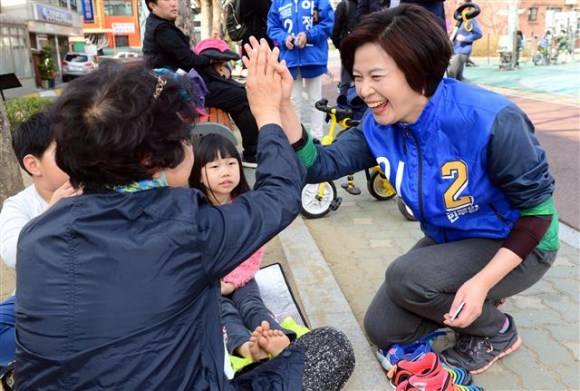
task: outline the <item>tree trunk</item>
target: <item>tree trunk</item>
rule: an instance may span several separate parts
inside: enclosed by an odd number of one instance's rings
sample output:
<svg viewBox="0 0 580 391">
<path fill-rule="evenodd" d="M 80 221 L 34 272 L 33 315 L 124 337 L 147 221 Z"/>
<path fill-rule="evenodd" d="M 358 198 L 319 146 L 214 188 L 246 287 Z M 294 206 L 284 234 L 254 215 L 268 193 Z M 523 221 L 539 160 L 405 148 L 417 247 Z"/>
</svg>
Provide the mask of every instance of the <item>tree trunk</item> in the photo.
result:
<svg viewBox="0 0 580 391">
<path fill-rule="evenodd" d="M 213 10 L 211 22 L 212 30 L 212 36 L 216 36 L 220 38 L 224 37 L 224 33 L 222 25 L 222 11 L 221 0 L 213 0 L 212 8 Z"/>
<path fill-rule="evenodd" d="M 192 13 L 191 8 L 191 0 L 179 0 L 179 15 L 176 21 L 176 26 L 182 30 L 189 38 L 191 48 L 196 45 L 195 38 L 193 23 Z"/>
<path fill-rule="evenodd" d="M 11 141 L 12 139 L 9 125 L 5 110 L 4 102 L 0 98 L 0 167 L 2 167 L 0 170 L 0 209 L 5 199 L 21 191 L 24 187 L 23 181 L 19 165 L 11 146 Z"/>
<path fill-rule="evenodd" d="M 201 13 L 202 17 L 201 26 L 201 39 L 207 38 L 211 36 L 212 29 L 213 11 L 213 5 L 212 0 L 201 0 Z"/>
</svg>

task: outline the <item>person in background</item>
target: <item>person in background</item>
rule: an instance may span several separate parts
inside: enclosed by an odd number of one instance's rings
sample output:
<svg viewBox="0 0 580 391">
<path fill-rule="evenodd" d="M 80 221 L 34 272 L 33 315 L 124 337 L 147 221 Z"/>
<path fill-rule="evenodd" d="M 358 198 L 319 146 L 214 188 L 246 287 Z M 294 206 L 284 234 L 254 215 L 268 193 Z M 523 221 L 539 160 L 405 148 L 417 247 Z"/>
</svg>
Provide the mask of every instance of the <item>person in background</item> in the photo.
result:
<svg viewBox="0 0 580 391">
<path fill-rule="evenodd" d="M 224 347 L 219 306 L 220 280 L 293 221 L 298 214 L 305 172 L 281 127 L 300 129 L 300 123 L 290 104 L 291 76 L 278 63 L 278 50 L 252 40 L 253 49 L 249 51 L 247 85 L 253 111 L 261 130 L 255 190 L 239 196 L 231 204 L 215 207 L 199 190 L 186 188 L 194 159 L 189 130 L 201 104 L 200 87 L 188 78 L 163 69 L 156 71 L 107 66 L 70 83 L 51 109 L 51 121 L 55 129 L 57 164 L 67 173 L 74 188 L 84 188 L 83 195 L 63 199 L 22 230 L 18 246 L 16 317 L 18 341 L 15 375 L 21 390 L 224 390 L 341 389 L 354 370 L 354 354 L 349 340 L 335 328 L 317 328 L 294 342 L 279 355 L 230 380 L 224 372 Z M 260 348 L 268 349 L 269 336 L 266 324 L 253 335 Z"/>
<path fill-rule="evenodd" d="M 476 20 L 470 18 L 467 22 L 463 22 L 459 28 L 459 29 L 453 43 L 454 51 L 454 55 L 451 60 L 448 70 L 448 77 L 461 81 L 464 81 L 463 71 L 464 72 L 465 65 L 471 54 L 473 43 L 482 37 L 482 32 Z M 470 2 L 470 0 L 466 0 L 466 4 Z"/>
<path fill-rule="evenodd" d="M 355 14 L 355 22 L 358 24 L 364 16 L 373 12 L 381 10 L 384 8 L 389 8 L 391 4 L 391 1 L 393 2 L 393 5 L 398 5 L 399 0 L 362 0 L 357 0 L 357 6 Z"/>
<path fill-rule="evenodd" d="M 269 46 L 273 48 L 273 43 L 267 33 L 267 18 L 270 7 L 272 3 L 272 0 L 241 0 L 241 9 L 242 19 L 248 29 L 246 36 L 242 40 L 242 55 L 247 56 L 244 45 L 249 44 L 251 35 L 252 36 L 259 40 L 264 39 L 268 42 Z"/>
<path fill-rule="evenodd" d="M 68 180 L 68 175 L 57 167 L 54 156 L 56 147 L 53 130 L 45 111 L 33 115 L 17 127 L 12 135 L 12 147 L 20 165 L 32 179 L 32 184 L 22 191 L 4 201 L 0 214 L 0 255 L 6 265 L 13 270 L 16 266 L 17 260 L 17 243 L 22 229 L 29 221 L 38 216 L 63 198 L 81 194 L 82 190 L 74 189 Z M 15 358 L 16 352 L 14 306 L 16 297 L 12 295 L 6 300 L 0 303 L 0 374 Z"/>
<path fill-rule="evenodd" d="M 335 12 L 335 19 L 331 39 L 336 49 L 340 49 L 340 45 L 348 35 L 356 27 L 356 12 L 357 0 L 342 0 L 337 6 Z M 351 87 L 352 81 L 350 76 L 343 66 L 341 66 L 341 79 L 339 85 L 339 96 L 347 96 L 348 89 Z"/>
<path fill-rule="evenodd" d="M 483 88 L 444 77 L 452 52 L 449 36 L 439 28 L 436 16 L 417 5 L 403 5 L 368 15 L 344 41 L 341 54 L 343 64 L 352 75 L 357 92 L 370 109 L 359 127 L 352 128 L 329 146 L 315 145 L 306 132 L 295 128 L 287 134 L 308 169 L 307 183 L 317 183 L 336 179 L 378 164 L 420 224 L 424 236 L 405 254 L 393 261 L 386 270 L 385 278 L 365 314 L 364 327 L 370 341 L 379 348 L 378 355 L 384 355 L 394 345 L 414 342 L 441 328 L 450 327 L 457 335 L 455 345 L 441 352 L 448 364 L 464 368 L 475 374 L 485 371 L 497 360 L 515 351 L 522 343 L 513 317 L 496 307 L 502 299 L 518 294 L 536 284 L 552 266 L 558 251 L 558 217 L 553 198 L 555 184 L 545 151 L 534 134 L 534 126 L 524 112 L 508 99 Z"/>
<path fill-rule="evenodd" d="M 268 34 L 275 44 L 279 46 L 281 59 L 284 60 L 294 79 L 292 94 L 292 103 L 296 111 L 300 113 L 303 92 L 305 88 L 310 114 L 310 129 L 313 137 L 320 140 L 323 136 L 323 130 L 324 114 L 315 108 L 315 104 L 322 96 L 322 77 L 327 72 L 328 54 L 328 38 L 331 36 L 334 22 L 334 13 L 329 0 L 296 1 L 292 0 L 274 0 L 268 15 Z"/>
<path fill-rule="evenodd" d="M 517 30 L 516 35 L 516 59 L 515 66 L 519 68 L 519 61 L 521 54 L 525 47 L 525 38 L 523 33 L 521 30 Z"/>
<path fill-rule="evenodd" d="M 381 10 L 385 8 L 393 8 L 401 4 L 416 4 L 428 10 L 437 16 L 439 25 L 443 28 L 444 31 L 447 31 L 445 12 L 444 5 L 444 0 L 358 0 L 357 9 L 355 17 L 358 24 L 364 16 L 370 13 Z"/>
<path fill-rule="evenodd" d="M 257 165 L 256 159 L 258 135 L 258 126 L 249 107 L 247 94 L 244 86 L 222 77 L 214 70 L 212 59 L 202 54 L 195 54 L 190 47 L 189 38 L 175 25 L 175 21 L 179 14 L 178 0 L 147 0 L 147 6 L 150 13 L 146 21 L 143 51 L 146 66 L 151 69 L 158 68 L 166 68 L 176 71 L 180 69 L 188 73 L 193 67 L 203 79 L 208 89 L 205 99 L 206 106 L 219 108 L 229 114 L 240 131 L 242 138 L 244 167 L 255 168 Z M 205 41 L 220 41 L 219 38 L 211 38 Z"/>
<path fill-rule="evenodd" d="M 256 362 L 267 357 L 269 352 L 259 349 L 252 349 L 251 336 L 249 330 L 255 330 L 266 320 L 274 337 L 269 350 L 274 349 L 278 353 L 295 339 L 295 333 L 289 330 L 284 330 L 279 324 L 272 313 L 263 302 L 259 287 L 254 277 L 260 267 L 265 247 L 263 246 L 236 268 L 221 279 L 221 288 L 220 307 L 228 353 Z M 189 186 L 200 190 L 213 205 L 228 205 L 241 195 L 250 191 L 250 187 L 245 177 L 238 151 L 230 140 L 218 134 L 209 134 L 195 140 L 193 147 L 195 160 L 189 179 Z"/>
</svg>

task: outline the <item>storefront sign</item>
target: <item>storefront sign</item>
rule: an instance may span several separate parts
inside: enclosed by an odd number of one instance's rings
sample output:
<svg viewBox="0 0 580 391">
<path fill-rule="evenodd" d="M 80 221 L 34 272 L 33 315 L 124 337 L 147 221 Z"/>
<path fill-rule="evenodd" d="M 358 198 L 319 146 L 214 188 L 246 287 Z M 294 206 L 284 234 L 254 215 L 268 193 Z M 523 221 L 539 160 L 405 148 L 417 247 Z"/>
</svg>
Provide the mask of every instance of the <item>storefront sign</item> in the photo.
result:
<svg viewBox="0 0 580 391">
<path fill-rule="evenodd" d="M 94 4 L 93 0 L 81 0 L 82 12 L 82 16 L 85 23 L 94 23 L 95 21 L 94 8 Z"/>
<path fill-rule="evenodd" d="M 48 6 L 41 4 L 35 3 L 34 5 L 35 19 L 38 20 L 53 23 L 72 26 L 73 24 L 73 17 L 72 13 L 66 10 Z"/>
<path fill-rule="evenodd" d="M 112 23 L 112 29 L 114 34 L 117 35 L 131 34 L 135 33 L 135 25 L 132 23 Z"/>
</svg>

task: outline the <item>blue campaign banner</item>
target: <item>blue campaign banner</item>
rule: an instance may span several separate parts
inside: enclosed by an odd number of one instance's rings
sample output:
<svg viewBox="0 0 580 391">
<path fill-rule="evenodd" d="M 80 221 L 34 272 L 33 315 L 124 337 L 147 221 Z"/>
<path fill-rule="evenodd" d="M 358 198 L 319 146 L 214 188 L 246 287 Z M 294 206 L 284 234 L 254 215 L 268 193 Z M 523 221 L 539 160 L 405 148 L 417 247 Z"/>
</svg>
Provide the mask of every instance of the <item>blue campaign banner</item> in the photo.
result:
<svg viewBox="0 0 580 391">
<path fill-rule="evenodd" d="M 94 10 L 94 4 L 93 0 L 81 0 L 82 11 L 83 19 L 85 23 L 91 23 L 95 21 Z"/>
</svg>

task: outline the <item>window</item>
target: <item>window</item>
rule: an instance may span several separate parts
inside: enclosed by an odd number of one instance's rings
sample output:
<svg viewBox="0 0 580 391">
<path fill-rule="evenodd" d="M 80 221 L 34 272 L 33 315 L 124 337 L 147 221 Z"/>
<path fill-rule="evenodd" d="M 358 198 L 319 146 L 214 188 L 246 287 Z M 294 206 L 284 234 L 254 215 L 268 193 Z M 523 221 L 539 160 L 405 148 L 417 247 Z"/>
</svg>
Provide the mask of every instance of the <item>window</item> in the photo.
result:
<svg viewBox="0 0 580 391">
<path fill-rule="evenodd" d="M 131 0 L 104 0 L 104 8 L 106 16 L 133 16 L 132 2 Z"/>
<path fill-rule="evenodd" d="M 0 28 L 1 33 L 0 48 L 0 68 L 3 73 L 15 73 L 18 78 L 28 78 L 32 77 L 32 67 L 31 67 L 29 51 L 27 44 L 26 31 L 24 26 L 14 25 L 4 25 Z"/>
<path fill-rule="evenodd" d="M 528 17 L 528 21 L 537 21 L 538 8 L 536 7 L 531 7 L 530 9 L 529 7 Z"/>
<path fill-rule="evenodd" d="M 115 46 L 118 47 L 128 47 L 129 45 L 129 40 L 127 35 L 115 35 Z"/>
</svg>

